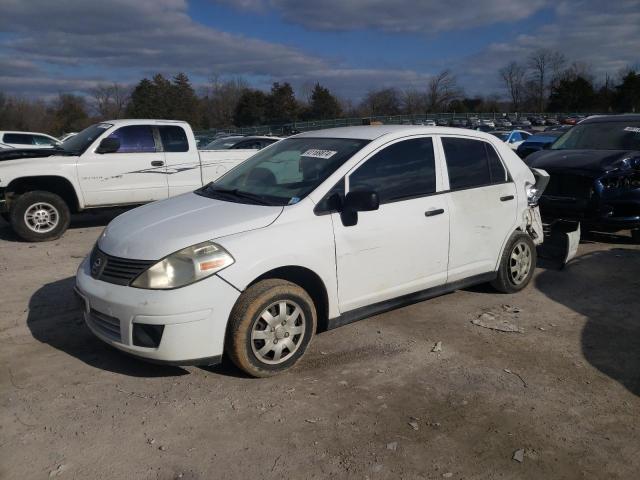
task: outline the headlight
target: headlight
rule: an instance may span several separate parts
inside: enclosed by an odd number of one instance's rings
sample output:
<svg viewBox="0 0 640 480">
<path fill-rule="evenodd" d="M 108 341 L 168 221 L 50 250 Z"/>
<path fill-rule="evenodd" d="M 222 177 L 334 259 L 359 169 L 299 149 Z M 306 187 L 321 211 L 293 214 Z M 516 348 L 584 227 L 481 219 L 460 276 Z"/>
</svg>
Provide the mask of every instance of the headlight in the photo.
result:
<svg viewBox="0 0 640 480">
<path fill-rule="evenodd" d="M 539 200 L 544 190 L 536 187 L 537 186 L 530 183 L 528 181 L 525 185 L 525 189 L 529 206 L 537 206 Z"/>
<path fill-rule="evenodd" d="M 202 243 L 183 249 L 168 256 L 152 266 L 134 280 L 131 286 L 138 288 L 153 289 L 171 289 L 181 287 L 195 282 L 210 276 L 234 263 L 233 257 L 222 247 L 210 241 Z"/>
</svg>

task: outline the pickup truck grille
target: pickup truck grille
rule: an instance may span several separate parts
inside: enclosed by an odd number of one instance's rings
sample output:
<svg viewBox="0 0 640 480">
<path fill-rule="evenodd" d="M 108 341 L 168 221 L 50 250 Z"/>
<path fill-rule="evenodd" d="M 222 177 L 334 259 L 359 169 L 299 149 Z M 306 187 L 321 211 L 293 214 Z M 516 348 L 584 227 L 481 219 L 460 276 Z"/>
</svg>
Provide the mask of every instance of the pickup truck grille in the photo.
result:
<svg viewBox="0 0 640 480">
<path fill-rule="evenodd" d="M 118 285 L 128 285 L 138 276 L 152 265 L 156 263 L 156 261 L 126 259 L 112 256 L 105 253 L 95 247 L 91 253 L 90 264 L 91 276 L 95 279 Z"/>
<path fill-rule="evenodd" d="M 565 197 L 574 198 L 580 200 L 589 200 L 593 194 L 593 190 L 594 182 L 592 178 L 577 175 L 565 174 L 561 174 L 550 172 L 550 180 L 543 194 L 544 196 Z"/>
</svg>

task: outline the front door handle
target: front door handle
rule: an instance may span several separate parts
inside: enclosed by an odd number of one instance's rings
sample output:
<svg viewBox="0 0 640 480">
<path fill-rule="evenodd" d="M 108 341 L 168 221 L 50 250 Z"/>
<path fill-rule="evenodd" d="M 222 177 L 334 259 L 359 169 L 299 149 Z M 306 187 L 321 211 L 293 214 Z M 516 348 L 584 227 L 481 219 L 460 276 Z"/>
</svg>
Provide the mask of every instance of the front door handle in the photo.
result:
<svg viewBox="0 0 640 480">
<path fill-rule="evenodd" d="M 151 165 L 157 167 L 165 165 L 163 161 L 155 160 L 153 161 L 151 161 Z"/>
<path fill-rule="evenodd" d="M 428 217 L 439 215 L 444 213 L 444 209 L 433 209 L 425 212 L 425 216 Z"/>
<path fill-rule="evenodd" d="M 514 195 L 506 195 L 508 196 L 504 196 L 500 197 L 500 201 L 505 202 L 505 201 L 509 201 L 514 199 Z"/>
</svg>

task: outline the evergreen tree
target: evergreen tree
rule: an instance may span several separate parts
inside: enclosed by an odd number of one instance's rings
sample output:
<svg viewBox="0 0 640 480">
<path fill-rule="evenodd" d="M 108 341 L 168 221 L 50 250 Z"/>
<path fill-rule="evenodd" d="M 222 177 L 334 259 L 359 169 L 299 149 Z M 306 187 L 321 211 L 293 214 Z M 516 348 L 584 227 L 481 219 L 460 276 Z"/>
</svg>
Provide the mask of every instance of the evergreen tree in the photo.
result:
<svg viewBox="0 0 640 480">
<path fill-rule="evenodd" d="M 327 88 L 323 87 L 317 82 L 311 94 L 311 98 L 308 115 L 310 119 L 317 120 L 331 119 L 339 117 L 342 114 L 340 105 L 336 97 L 333 96 Z"/>
<path fill-rule="evenodd" d="M 172 107 L 171 112 L 173 119 L 186 121 L 195 127 L 199 124 L 199 100 L 186 74 L 179 73 L 174 77 L 171 92 Z"/>
<path fill-rule="evenodd" d="M 640 112 L 640 74 L 632 70 L 625 75 L 621 84 L 616 87 L 615 103 L 616 109 L 620 112 L 632 112 L 630 113 Z"/>
<path fill-rule="evenodd" d="M 272 85 L 271 93 L 268 98 L 267 119 L 268 123 L 285 123 L 294 121 L 298 118 L 299 106 L 295 97 L 293 89 L 289 83 L 281 84 L 277 82 Z"/>
<path fill-rule="evenodd" d="M 565 78 L 559 81 L 557 85 L 552 88 L 552 92 L 549 98 L 549 111 L 582 112 L 586 112 L 593 109 L 595 100 L 595 94 L 593 86 L 590 81 L 581 76 L 576 76 L 572 78 Z"/>
<path fill-rule="evenodd" d="M 234 112 L 234 121 L 235 125 L 240 127 L 257 125 L 265 123 L 266 119 L 266 111 L 268 100 L 267 95 L 262 91 L 250 89 L 246 89 L 239 99 Z"/>
</svg>

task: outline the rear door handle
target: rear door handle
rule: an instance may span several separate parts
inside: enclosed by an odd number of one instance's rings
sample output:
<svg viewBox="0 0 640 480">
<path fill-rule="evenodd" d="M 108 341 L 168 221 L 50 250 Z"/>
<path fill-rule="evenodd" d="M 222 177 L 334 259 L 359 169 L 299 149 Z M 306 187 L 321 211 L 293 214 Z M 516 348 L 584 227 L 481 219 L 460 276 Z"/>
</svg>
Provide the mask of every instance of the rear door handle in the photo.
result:
<svg viewBox="0 0 640 480">
<path fill-rule="evenodd" d="M 165 162 L 156 160 L 155 161 L 151 161 L 151 165 L 156 167 L 163 166 Z"/>
<path fill-rule="evenodd" d="M 506 195 L 508 196 L 504 196 L 500 197 L 500 201 L 505 202 L 505 201 L 509 201 L 514 199 L 514 195 Z"/>
<path fill-rule="evenodd" d="M 433 209 L 425 212 L 425 216 L 428 217 L 439 215 L 444 213 L 444 209 Z"/>
</svg>

